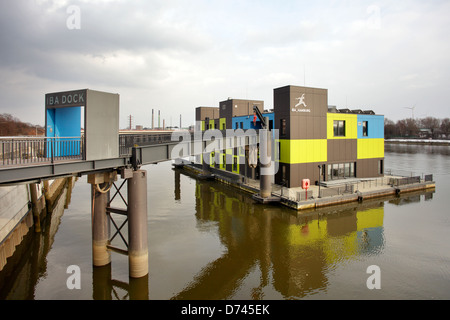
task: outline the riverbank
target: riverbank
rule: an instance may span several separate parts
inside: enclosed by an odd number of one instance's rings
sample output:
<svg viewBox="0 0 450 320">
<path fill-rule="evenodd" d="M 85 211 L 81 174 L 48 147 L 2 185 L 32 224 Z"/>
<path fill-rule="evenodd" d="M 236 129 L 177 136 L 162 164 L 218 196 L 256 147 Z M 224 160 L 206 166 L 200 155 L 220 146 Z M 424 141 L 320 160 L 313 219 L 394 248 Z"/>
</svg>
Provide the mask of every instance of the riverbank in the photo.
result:
<svg viewBox="0 0 450 320">
<path fill-rule="evenodd" d="M 259 180 L 250 179 L 225 171 L 211 168 L 211 175 L 205 176 L 200 166 L 193 164 L 185 164 L 181 165 L 175 165 L 175 167 L 183 170 L 191 176 L 201 179 L 215 180 L 232 186 L 252 195 L 253 199 L 259 202 L 267 204 L 279 204 L 298 211 L 308 210 L 330 206 L 334 206 L 352 202 L 361 202 L 365 200 L 398 195 L 411 192 L 435 190 L 435 184 L 430 174 L 426 177 L 407 177 L 388 175 L 380 178 L 366 179 L 347 179 L 336 181 L 329 183 L 325 182 L 319 186 L 313 185 L 307 191 L 300 188 L 287 188 L 273 184 L 271 197 L 263 199 L 259 196 Z"/>
<path fill-rule="evenodd" d="M 70 201 L 71 191 L 76 179 L 72 178 L 57 179 L 30 184 L 23 184 L 0 187 L 0 271 L 4 268 L 7 263 L 9 258 L 13 256 L 17 248 L 33 227 L 35 232 L 42 232 L 41 223 L 50 215 L 55 211 L 55 206 L 59 201 L 64 190 L 68 189 L 63 202 L 66 207 Z"/>
<path fill-rule="evenodd" d="M 450 140 L 441 140 L 421 139 L 385 139 L 385 143 L 388 144 L 404 144 L 425 145 L 441 145 L 450 146 Z"/>
</svg>

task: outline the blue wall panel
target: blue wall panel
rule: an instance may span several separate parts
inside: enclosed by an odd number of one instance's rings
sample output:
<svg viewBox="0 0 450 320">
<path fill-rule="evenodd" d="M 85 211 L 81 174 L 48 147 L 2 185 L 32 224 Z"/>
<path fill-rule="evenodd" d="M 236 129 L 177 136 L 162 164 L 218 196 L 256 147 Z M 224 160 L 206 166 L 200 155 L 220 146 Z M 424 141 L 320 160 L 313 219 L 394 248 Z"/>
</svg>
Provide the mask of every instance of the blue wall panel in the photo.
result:
<svg viewBox="0 0 450 320">
<path fill-rule="evenodd" d="M 245 116 L 233 117 L 232 120 L 232 127 L 235 131 L 235 129 L 239 129 L 241 128 L 245 130 L 250 129 L 261 129 L 261 124 L 259 120 L 259 118 L 257 118 L 256 125 L 254 125 L 253 121 L 254 115 L 249 115 L 251 116 Z M 262 115 L 265 117 L 269 117 L 269 121 L 274 121 L 274 113 L 266 113 Z"/>
<path fill-rule="evenodd" d="M 380 138 L 384 138 L 384 116 L 380 115 L 357 115 L 357 124 L 358 126 L 357 131 L 358 135 L 358 139 L 366 139 L 370 138 L 374 139 L 375 138 L 379 139 Z M 363 137 L 363 124 L 364 120 L 368 122 L 368 135 Z"/>
</svg>

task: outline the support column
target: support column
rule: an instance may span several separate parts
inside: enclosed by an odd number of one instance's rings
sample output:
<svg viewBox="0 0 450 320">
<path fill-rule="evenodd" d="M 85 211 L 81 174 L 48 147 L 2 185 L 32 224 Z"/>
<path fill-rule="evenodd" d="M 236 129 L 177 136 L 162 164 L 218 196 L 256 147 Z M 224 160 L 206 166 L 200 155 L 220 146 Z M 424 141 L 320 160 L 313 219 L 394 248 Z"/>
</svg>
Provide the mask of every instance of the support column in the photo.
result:
<svg viewBox="0 0 450 320">
<path fill-rule="evenodd" d="M 148 226 L 147 219 L 147 171 L 143 170 L 133 171 L 133 177 L 128 180 L 128 232 L 129 244 L 128 248 L 129 266 L 129 276 L 132 278 L 138 278 L 146 276 L 148 273 L 148 243 L 147 230 Z"/>
<path fill-rule="evenodd" d="M 109 191 L 104 193 L 98 191 L 96 185 L 92 183 L 91 190 L 91 194 L 93 203 L 92 222 L 92 243 L 93 265 L 98 267 L 108 265 L 111 261 L 110 252 L 107 247 L 110 236 L 110 220 L 106 210 L 107 205 L 109 201 Z M 98 186 L 102 189 L 109 184 L 103 183 Z"/>
<path fill-rule="evenodd" d="M 32 208 L 33 216 L 34 220 L 35 232 L 41 232 L 41 226 L 40 211 L 38 197 L 38 184 L 32 182 L 29 186 L 32 204 Z"/>
</svg>

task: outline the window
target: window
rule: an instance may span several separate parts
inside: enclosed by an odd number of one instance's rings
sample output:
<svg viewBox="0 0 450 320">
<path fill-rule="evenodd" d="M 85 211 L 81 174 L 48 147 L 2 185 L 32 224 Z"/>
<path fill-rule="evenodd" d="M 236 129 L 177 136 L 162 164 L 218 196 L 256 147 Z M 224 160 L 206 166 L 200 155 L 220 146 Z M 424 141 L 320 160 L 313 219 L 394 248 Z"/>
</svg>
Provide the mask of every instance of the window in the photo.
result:
<svg viewBox="0 0 450 320">
<path fill-rule="evenodd" d="M 344 178 L 344 164 L 342 163 L 340 164 L 339 165 L 338 174 L 339 178 Z"/>
<path fill-rule="evenodd" d="M 328 180 L 338 179 L 349 178 L 355 177 L 355 165 L 354 161 L 349 163 L 329 164 L 328 167 Z"/>
<path fill-rule="evenodd" d="M 368 121 L 363 121 L 362 124 L 363 136 L 367 137 L 368 135 Z"/>
<path fill-rule="evenodd" d="M 379 174 L 383 174 L 384 172 L 384 162 L 383 160 L 379 160 L 378 166 L 379 168 L 378 167 Z"/>
<path fill-rule="evenodd" d="M 337 137 L 345 137 L 345 121 L 341 120 L 334 120 L 333 127 L 334 125 L 334 136 Z"/>
<path fill-rule="evenodd" d="M 350 177 L 350 163 L 345 163 L 344 166 L 344 176 L 346 177 Z"/>
<path fill-rule="evenodd" d="M 280 123 L 281 135 L 286 135 L 286 119 L 280 119 Z"/>
<path fill-rule="evenodd" d="M 237 156 L 234 156 L 233 162 L 233 166 L 232 171 L 237 172 L 238 170 L 238 161 Z"/>
</svg>

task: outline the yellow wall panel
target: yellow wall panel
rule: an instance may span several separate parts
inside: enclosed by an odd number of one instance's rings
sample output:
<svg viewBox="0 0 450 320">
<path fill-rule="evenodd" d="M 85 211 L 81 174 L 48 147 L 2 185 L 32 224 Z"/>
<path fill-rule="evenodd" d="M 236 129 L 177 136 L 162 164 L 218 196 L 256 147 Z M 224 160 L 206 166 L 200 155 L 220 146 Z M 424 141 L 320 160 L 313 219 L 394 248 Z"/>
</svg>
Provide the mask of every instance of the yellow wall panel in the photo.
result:
<svg viewBox="0 0 450 320">
<path fill-rule="evenodd" d="M 280 162 L 293 164 L 298 163 L 302 163 L 323 162 L 327 161 L 327 139 L 309 139 L 307 140 L 279 140 L 280 146 Z"/>
<path fill-rule="evenodd" d="M 219 124 L 219 128 L 217 129 L 221 130 L 225 130 L 226 128 L 226 118 L 220 118 L 219 121 L 220 121 Z"/>
<path fill-rule="evenodd" d="M 327 113 L 327 139 L 357 139 L 357 114 L 351 114 L 331 113 Z M 345 137 L 334 137 L 334 129 L 333 125 L 335 120 L 341 120 L 345 121 Z"/>
<path fill-rule="evenodd" d="M 383 158 L 384 156 L 384 139 L 358 139 L 357 142 L 357 158 L 360 159 L 379 158 Z"/>
</svg>

